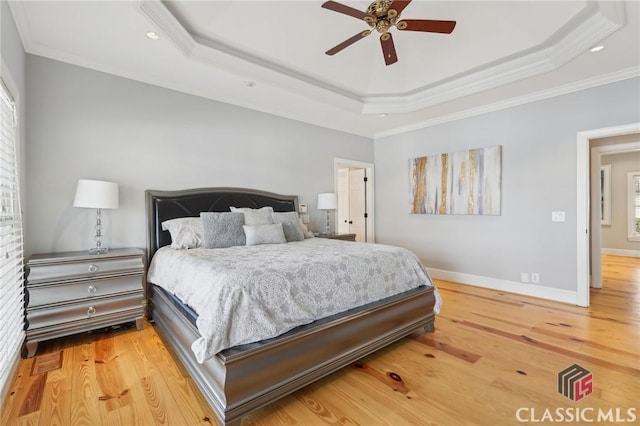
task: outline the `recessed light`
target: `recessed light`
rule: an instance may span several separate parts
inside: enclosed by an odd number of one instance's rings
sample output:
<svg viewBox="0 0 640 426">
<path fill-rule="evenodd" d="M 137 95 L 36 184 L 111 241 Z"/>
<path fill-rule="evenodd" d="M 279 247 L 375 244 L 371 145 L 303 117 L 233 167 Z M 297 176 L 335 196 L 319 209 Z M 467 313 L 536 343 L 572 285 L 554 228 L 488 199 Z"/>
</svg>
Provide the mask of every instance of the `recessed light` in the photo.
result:
<svg viewBox="0 0 640 426">
<path fill-rule="evenodd" d="M 256 86 L 256 82 L 254 81 L 246 81 L 244 82 L 245 86 L 252 88 L 250 87 L 254 87 Z"/>
<path fill-rule="evenodd" d="M 590 49 L 590 53 L 591 52 L 593 53 L 598 52 L 604 49 L 604 46 L 602 45 L 598 45 L 600 46 L 596 46 Z"/>
<path fill-rule="evenodd" d="M 149 39 L 154 40 L 158 40 L 160 38 L 158 34 L 157 33 L 153 31 L 150 31 L 146 33 L 146 35 Z"/>
<path fill-rule="evenodd" d="M 383 113 L 382 113 L 378 115 L 380 118 L 386 118 L 388 115 L 389 114 Z"/>
</svg>

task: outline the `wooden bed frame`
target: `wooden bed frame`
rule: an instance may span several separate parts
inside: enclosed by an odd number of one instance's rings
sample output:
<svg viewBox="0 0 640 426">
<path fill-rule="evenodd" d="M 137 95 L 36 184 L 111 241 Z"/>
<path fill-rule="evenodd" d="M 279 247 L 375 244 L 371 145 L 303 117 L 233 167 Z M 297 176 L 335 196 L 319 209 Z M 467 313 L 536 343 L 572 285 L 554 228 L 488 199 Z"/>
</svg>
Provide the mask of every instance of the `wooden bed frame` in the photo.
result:
<svg viewBox="0 0 640 426">
<path fill-rule="evenodd" d="M 203 364 L 197 363 L 190 344 L 200 337 L 196 328 L 164 292 L 149 283 L 147 290 L 149 305 L 149 318 L 153 320 L 157 331 L 191 376 L 223 425 L 240 425 L 242 416 L 271 403 L 423 327 L 428 331 L 434 330 L 434 312 L 435 298 L 433 288 L 424 286 L 299 327 L 276 338 L 224 350 Z M 202 188 L 177 191 L 146 190 L 146 206 L 148 225 L 148 260 L 162 246 L 170 244 L 170 233 L 161 230 L 161 222 L 178 217 L 198 216 L 203 211 L 229 211 L 229 206 L 258 208 L 271 205 L 275 211 L 297 211 L 297 197 L 239 188 Z"/>
</svg>

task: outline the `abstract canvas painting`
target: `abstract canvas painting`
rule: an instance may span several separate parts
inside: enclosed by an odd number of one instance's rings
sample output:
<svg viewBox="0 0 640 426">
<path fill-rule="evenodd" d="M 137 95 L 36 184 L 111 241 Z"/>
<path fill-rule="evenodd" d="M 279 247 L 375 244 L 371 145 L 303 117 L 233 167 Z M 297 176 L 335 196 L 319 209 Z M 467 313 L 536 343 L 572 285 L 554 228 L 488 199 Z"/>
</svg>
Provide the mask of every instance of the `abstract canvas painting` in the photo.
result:
<svg viewBox="0 0 640 426">
<path fill-rule="evenodd" d="M 477 215 L 501 215 L 501 146 L 494 146 L 450 153 L 445 153 L 416 158 L 409 160 L 410 186 L 410 212 L 416 214 L 454 214 Z"/>
</svg>

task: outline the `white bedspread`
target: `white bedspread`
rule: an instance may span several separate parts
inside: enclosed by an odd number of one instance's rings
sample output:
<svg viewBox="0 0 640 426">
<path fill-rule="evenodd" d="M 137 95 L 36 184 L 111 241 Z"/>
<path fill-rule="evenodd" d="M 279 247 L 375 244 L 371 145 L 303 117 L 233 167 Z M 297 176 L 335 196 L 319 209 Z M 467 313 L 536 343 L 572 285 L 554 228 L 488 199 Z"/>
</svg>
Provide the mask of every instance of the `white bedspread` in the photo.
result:
<svg viewBox="0 0 640 426">
<path fill-rule="evenodd" d="M 201 337 L 192 344 L 192 349 L 200 364 L 223 349 L 275 337 L 301 325 L 424 285 L 433 285 L 416 256 L 406 249 L 384 245 L 357 243 L 315 238 L 298 242 L 253 246 L 242 246 L 219 249 L 202 249 L 180 250 L 163 247 L 155 253 L 148 271 L 148 280 L 173 293 L 197 312 L 198 316 L 196 323 Z M 436 312 L 439 311 L 441 300 L 436 290 Z"/>
</svg>

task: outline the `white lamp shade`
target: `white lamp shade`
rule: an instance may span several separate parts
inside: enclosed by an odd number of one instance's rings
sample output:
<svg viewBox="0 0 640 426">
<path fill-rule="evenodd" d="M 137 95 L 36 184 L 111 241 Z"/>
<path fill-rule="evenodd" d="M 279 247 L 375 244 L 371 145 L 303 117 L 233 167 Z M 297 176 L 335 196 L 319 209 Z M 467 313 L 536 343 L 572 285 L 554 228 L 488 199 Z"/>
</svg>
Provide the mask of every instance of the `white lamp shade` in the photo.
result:
<svg viewBox="0 0 640 426">
<path fill-rule="evenodd" d="M 73 207 L 110 209 L 115 209 L 119 207 L 119 197 L 118 184 L 111 182 L 92 180 L 81 180 L 78 181 Z"/>
<path fill-rule="evenodd" d="M 335 193 L 323 193 L 318 194 L 317 205 L 318 210 L 335 210 L 337 207 L 337 198 Z"/>
</svg>

